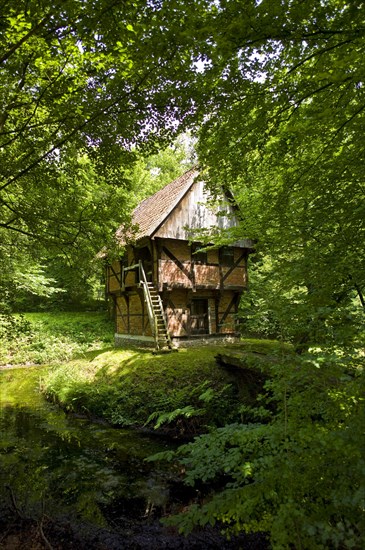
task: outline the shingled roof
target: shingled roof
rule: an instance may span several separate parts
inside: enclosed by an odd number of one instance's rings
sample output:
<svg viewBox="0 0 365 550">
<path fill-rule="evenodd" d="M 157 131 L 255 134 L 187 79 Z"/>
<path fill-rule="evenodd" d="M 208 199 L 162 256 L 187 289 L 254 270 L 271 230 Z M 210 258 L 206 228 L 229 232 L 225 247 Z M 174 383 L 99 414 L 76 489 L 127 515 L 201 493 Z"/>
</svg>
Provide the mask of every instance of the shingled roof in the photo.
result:
<svg viewBox="0 0 365 550">
<path fill-rule="evenodd" d="M 137 241 L 145 237 L 151 237 L 177 205 L 191 187 L 199 173 L 196 168 L 192 168 L 153 195 L 142 201 L 135 209 L 132 216 L 132 225 L 137 226 L 137 230 L 132 233 L 122 226 L 116 231 L 116 237 L 120 244 L 125 244 L 127 240 L 132 240 Z"/>
</svg>

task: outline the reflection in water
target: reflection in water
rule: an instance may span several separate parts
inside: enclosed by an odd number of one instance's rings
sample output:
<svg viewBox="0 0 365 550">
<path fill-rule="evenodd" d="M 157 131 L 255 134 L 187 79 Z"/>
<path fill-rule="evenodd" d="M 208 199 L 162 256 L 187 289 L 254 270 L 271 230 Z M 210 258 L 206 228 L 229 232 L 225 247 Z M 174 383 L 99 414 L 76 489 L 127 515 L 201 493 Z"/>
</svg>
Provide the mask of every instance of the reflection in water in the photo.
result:
<svg viewBox="0 0 365 550">
<path fill-rule="evenodd" d="M 42 550 L 46 547 L 61 550 L 73 548 L 80 550 L 118 550 L 125 549 L 158 550 L 165 548 L 172 550 L 218 550 L 249 548 L 253 550 L 264 550 L 269 547 L 263 534 L 243 535 L 226 540 L 217 529 L 207 527 L 185 538 L 162 528 L 153 518 L 162 514 L 167 503 L 170 511 L 177 511 L 196 495 L 192 487 L 190 492 L 179 484 L 169 483 L 171 495 L 166 481 L 171 475 L 143 461 L 145 457 L 165 449 L 166 445 L 152 438 L 127 430 L 112 429 L 106 425 L 67 415 L 61 410 L 43 400 L 38 390 L 42 368 L 0 371 L 0 548 L 6 550 Z"/>
<path fill-rule="evenodd" d="M 17 369 L 0 373 L 0 428 L 1 434 L 0 453 L 1 499 L 3 503 L 9 500 L 9 494 L 13 493 L 16 497 L 18 507 L 34 517 L 41 514 L 45 508 L 51 516 L 66 515 L 106 526 L 110 515 L 116 513 L 116 508 L 131 517 L 141 517 L 156 507 L 164 508 L 168 494 L 164 480 L 167 475 L 144 462 L 145 457 L 166 448 L 161 442 L 129 430 L 117 430 L 100 423 L 95 423 L 83 418 L 75 418 L 43 400 L 37 389 L 40 369 Z"/>
</svg>

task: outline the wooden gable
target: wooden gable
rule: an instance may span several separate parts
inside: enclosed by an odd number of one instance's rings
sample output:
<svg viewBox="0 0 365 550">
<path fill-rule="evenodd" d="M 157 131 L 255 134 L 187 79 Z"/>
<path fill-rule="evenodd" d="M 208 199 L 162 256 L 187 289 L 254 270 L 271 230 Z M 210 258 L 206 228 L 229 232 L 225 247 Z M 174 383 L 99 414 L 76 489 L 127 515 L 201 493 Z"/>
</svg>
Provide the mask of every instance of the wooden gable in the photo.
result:
<svg viewBox="0 0 365 550">
<path fill-rule="evenodd" d="M 194 234 L 201 230 L 209 231 L 209 228 L 228 229 L 236 226 L 238 222 L 233 205 L 222 195 L 218 203 L 212 206 L 210 193 L 206 188 L 205 183 L 199 177 L 199 173 L 196 168 L 192 168 L 181 176 L 140 203 L 134 211 L 132 218 L 133 231 L 123 226 L 119 228 L 116 234 L 116 238 L 121 245 L 132 244 L 142 246 L 142 240 L 160 238 L 176 239 L 188 241 L 194 240 Z M 234 246 L 245 248 L 252 248 L 253 244 L 250 240 L 246 239 L 235 242 Z"/>
<path fill-rule="evenodd" d="M 154 233 L 152 237 L 186 240 L 192 239 L 194 231 L 202 229 L 208 230 L 213 227 L 224 229 L 236 226 L 238 221 L 235 215 L 233 207 L 226 201 L 220 201 L 219 205 L 211 208 L 208 204 L 211 197 L 202 180 L 195 180 L 186 193 Z M 241 246 L 248 246 L 242 242 Z M 240 246 L 237 242 L 236 246 Z"/>
</svg>

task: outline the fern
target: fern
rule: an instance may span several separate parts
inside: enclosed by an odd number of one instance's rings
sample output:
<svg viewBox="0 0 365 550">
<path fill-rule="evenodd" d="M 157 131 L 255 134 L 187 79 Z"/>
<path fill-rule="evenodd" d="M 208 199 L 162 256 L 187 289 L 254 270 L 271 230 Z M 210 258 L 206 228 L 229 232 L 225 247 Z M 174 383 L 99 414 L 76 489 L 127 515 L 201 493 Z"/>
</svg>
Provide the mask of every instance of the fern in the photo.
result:
<svg viewBox="0 0 365 550">
<path fill-rule="evenodd" d="M 194 416 L 200 416 L 206 413 L 205 409 L 197 409 L 190 405 L 183 408 L 178 408 L 170 412 L 166 412 L 162 413 L 160 411 L 156 411 L 151 414 L 145 424 L 146 425 L 157 419 L 157 421 L 154 426 L 154 429 L 159 429 L 162 425 L 167 423 L 171 424 L 179 417 L 191 418 Z"/>
</svg>

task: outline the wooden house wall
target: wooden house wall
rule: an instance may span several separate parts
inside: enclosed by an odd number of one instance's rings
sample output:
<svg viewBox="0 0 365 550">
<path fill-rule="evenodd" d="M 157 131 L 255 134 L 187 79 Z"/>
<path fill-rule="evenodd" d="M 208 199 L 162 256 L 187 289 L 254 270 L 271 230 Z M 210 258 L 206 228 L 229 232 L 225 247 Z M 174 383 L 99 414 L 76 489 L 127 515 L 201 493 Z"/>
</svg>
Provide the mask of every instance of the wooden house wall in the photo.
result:
<svg viewBox="0 0 365 550">
<path fill-rule="evenodd" d="M 219 258 L 219 250 L 207 250 L 207 263 L 200 263 L 195 260 L 188 242 L 169 239 L 160 239 L 155 247 L 153 266 L 153 281 L 161 292 L 165 285 L 170 288 L 182 288 L 193 289 L 197 287 L 220 289 L 233 287 L 237 289 L 247 287 L 247 270 L 245 249 L 234 247 L 234 261 L 239 263 L 235 267 L 221 265 Z M 108 293 L 117 292 L 121 287 L 121 261 L 115 261 L 108 269 Z M 134 287 L 139 283 L 138 276 L 138 269 L 124 272 L 124 283 L 126 287 Z M 133 247 L 128 247 L 123 262 L 127 265 L 134 265 L 137 261 L 138 252 L 133 251 Z"/>
<path fill-rule="evenodd" d="M 208 324 L 205 328 L 208 334 L 232 333 L 236 331 L 235 317 L 240 295 L 246 284 L 246 257 L 244 249 L 234 248 L 234 263 L 240 262 L 237 267 L 221 266 L 219 251 L 214 249 L 207 251 L 207 264 L 201 264 L 195 261 L 188 243 L 183 241 L 161 239 L 154 243 L 154 258 L 158 259 L 160 287 L 170 334 L 177 337 L 190 336 L 192 327 L 192 300 L 205 299 L 208 307 Z M 142 289 L 137 286 L 137 270 L 125 272 L 125 290 L 121 285 L 121 261 L 115 261 L 108 269 L 108 290 L 113 296 L 116 319 L 116 332 L 120 334 L 143 335 L 152 335 Z M 128 246 L 124 260 L 124 265 L 134 265 L 139 252 Z"/>
<path fill-rule="evenodd" d="M 225 288 L 230 287 L 240 287 L 247 288 L 247 253 L 245 249 L 234 247 L 234 262 L 238 264 L 233 270 L 231 267 L 225 266 L 221 266 L 222 277 L 223 281 L 223 285 Z"/>
<path fill-rule="evenodd" d="M 127 271 L 125 274 L 124 282 L 125 286 L 130 287 L 136 285 L 138 282 L 136 275 L 136 273 L 133 269 L 132 271 Z M 133 247 L 127 247 L 123 260 L 127 266 L 133 265 L 136 263 L 134 251 Z"/>
<path fill-rule="evenodd" d="M 159 269 L 158 274 L 158 287 L 161 292 L 164 285 L 171 288 L 176 287 L 192 288 L 199 287 L 220 289 L 230 287 L 241 288 L 245 288 L 247 281 L 247 266 L 245 249 L 234 247 L 234 262 L 238 262 L 237 267 L 221 265 L 219 257 L 219 250 L 211 249 L 207 251 L 207 263 L 199 263 L 192 253 L 191 248 L 186 241 L 181 241 L 170 239 L 160 239 L 158 246 L 160 253 L 160 258 L 158 262 Z"/>
<path fill-rule="evenodd" d="M 191 333 L 191 304 L 193 299 L 206 299 L 208 304 L 208 329 L 207 334 L 225 333 L 230 334 L 236 332 L 236 315 L 238 300 L 238 294 L 232 291 L 226 291 L 222 294 L 214 294 L 210 291 L 203 291 L 196 294 L 183 289 L 175 289 L 164 296 L 164 305 L 169 333 L 175 337 L 188 337 Z M 151 336 L 152 334 L 142 294 L 138 292 L 116 297 L 116 332 L 120 334 L 140 335 Z"/>
<path fill-rule="evenodd" d="M 169 260 L 171 255 L 172 255 L 182 262 L 191 262 L 191 248 L 189 245 L 188 241 L 181 241 L 174 239 L 162 239 L 158 241 L 158 248 L 160 252 L 159 257 L 163 260 Z"/>
<path fill-rule="evenodd" d="M 231 206 L 227 200 L 212 208 L 205 203 L 210 199 L 210 195 L 204 188 L 204 182 L 200 181 L 196 181 L 187 193 L 156 232 L 155 237 L 185 240 L 186 241 L 190 239 L 194 230 L 212 227 L 227 228 L 237 226 L 237 219 Z"/>
<path fill-rule="evenodd" d="M 170 296 L 164 300 L 165 304 L 165 313 L 169 332 L 175 336 L 185 336 L 189 334 L 189 321 L 190 311 L 187 305 L 187 290 L 176 290 L 168 294 Z"/>
<path fill-rule="evenodd" d="M 209 332 L 212 334 L 218 333 L 219 331 L 216 314 L 217 312 L 217 299 L 213 298 L 209 298 L 208 300 L 209 322 Z"/>
<path fill-rule="evenodd" d="M 112 293 L 117 291 L 120 289 L 121 273 L 121 268 L 120 261 L 114 261 L 107 269 L 107 289 L 108 293 Z"/>
<path fill-rule="evenodd" d="M 192 286 L 191 279 L 191 251 L 188 242 L 170 239 L 169 240 L 159 239 L 157 244 L 158 256 L 158 277 L 159 289 L 162 290 L 162 285 L 165 284 L 172 287 L 177 287 L 179 286 L 189 288 Z"/>
<path fill-rule="evenodd" d="M 174 239 L 157 239 L 149 242 L 150 260 L 150 270 L 153 265 L 153 281 L 161 293 L 163 301 L 170 334 L 176 337 L 186 337 L 191 336 L 192 321 L 192 300 L 207 300 L 208 314 L 208 326 L 203 327 L 207 334 L 231 334 L 236 332 L 236 316 L 239 298 L 247 283 L 247 251 L 239 247 L 234 248 L 234 266 L 225 266 L 221 264 L 219 250 L 213 249 L 207 251 L 207 263 L 199 263 L 194 256 L 188 242 Z M 125 288 L 122 287 L 122 262 L 125 266 L 136 265 L 141 250 L 128 247 L 122 261 L 116 261 L 108 268 L 108 291 L 113 296 L 114 308 L 116 315 L 116 330 L 119 334 L 142 335 L 148 336 L 152 335 L 142 289 L 138 287 L 138 269 L 125 272 Z"/>
<path fill-rule="evenodd" d="M 236 316 L 239 297 L 239 293 L 232 291 L 224 291 L 223 294 L 210 291 L 201 291 L 197 294 L 186 290 L 172 290 L 164 300 L 166 305 L 165 310 L 168 325 L 168 329 L 173 336 L 188 336 L 192 333 L 190 324 L 191 318 L 191 310 L 192 300 L 197 299 L 203 299 L 207 300 L 208 306 L 208 334 L 225 333 L 232 333 L 236 332 Z"/>
<path fill-rule="evenodd" d="M 136 275 L 136 272 L 133 270 L 129 271 L 128 270 L 125 274 L 124 282 L 125 286 L 129 287 L 133 287 L 134 286 L 138 283 Z"/>
<path fill-rule="evenodd" d="M 129 329 L 128 308 L 127 303 L 124 297 L 116 297 L 116 332 L 120 334 L 129 333 Z"/>
<path fill-rule="evenodd" d="M 220 285 L 220 273 L 218 265 L 196 264 L 194 267 L 194 283 L 196 287 L 203 286 L 207 286 L 218 289 Z"/>
<path fill-rule="evenodd" d="M 238 299 L 237 294 L 232 291 L 225 291 L 221 297 L 218 303 L 218 310 L 219 328 L 218 333 L 231 333 L 236 331 L 236 316 L 238 303 Z"/>
<path fill-rule="evenodd" d="M 218 265 L 219 263 L 219 250 L 217 249 L 208 249 L 207 252 L 207 263 L 209 264 L 213 264 Z"/>
<path fill-rule="evenodd" d="M 141 293 L 132 293 L 117 298 L 116 317 L 116 329 L 118 334 L 144 335 L 148 336 L 152 335 L 147 312 Z"/>
</svg>

